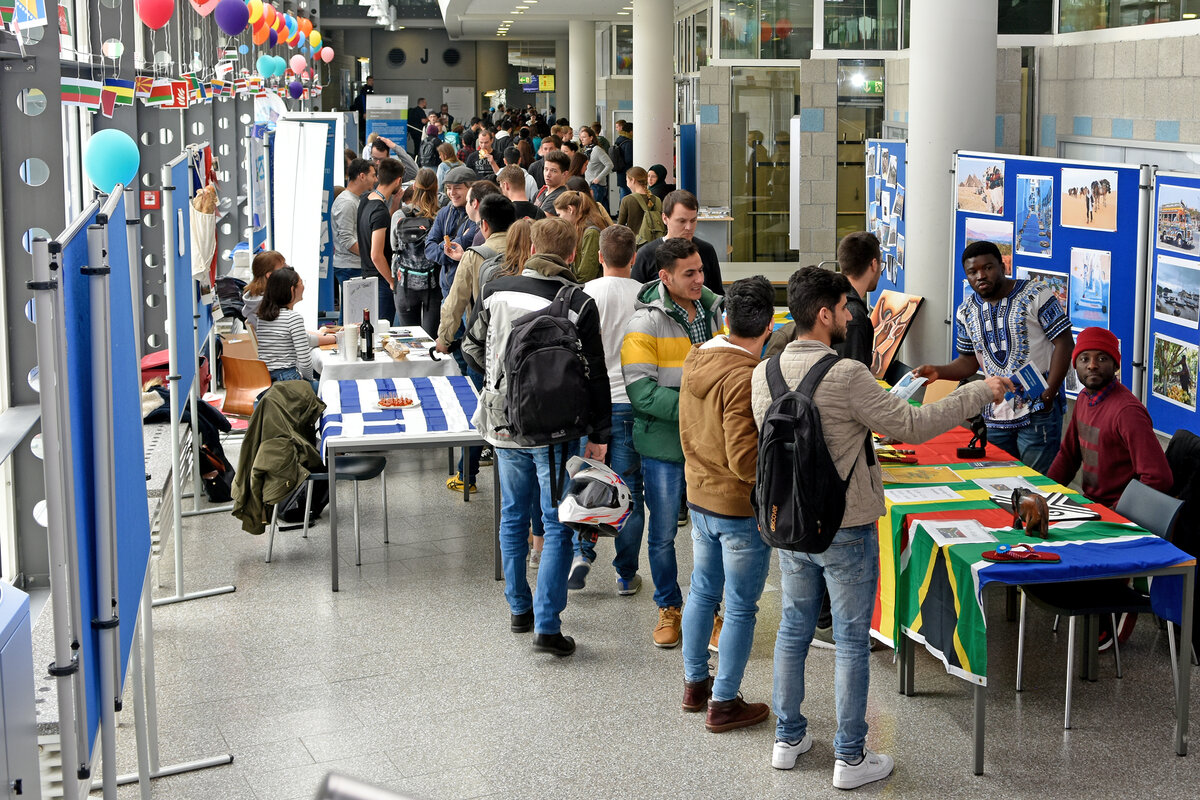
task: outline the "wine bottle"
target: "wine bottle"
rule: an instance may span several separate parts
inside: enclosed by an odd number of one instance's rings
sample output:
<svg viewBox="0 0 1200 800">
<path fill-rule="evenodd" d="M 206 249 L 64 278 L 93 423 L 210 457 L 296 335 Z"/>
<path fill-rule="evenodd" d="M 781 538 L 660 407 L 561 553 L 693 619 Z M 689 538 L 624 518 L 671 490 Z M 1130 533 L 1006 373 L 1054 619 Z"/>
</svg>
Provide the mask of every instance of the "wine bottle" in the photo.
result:
<svg viewBox="0 0 1200 800">
<path fill-rule="evenodd" d="M 363 321 L 360 327 L 360 351 L 361 359 L 365 361 L 373 361 L 375 357 L 374 350 L 374 328 L 370 320 L 370 314 L 369 309 L 364 309 L 363 314 Z"/>
</svg>

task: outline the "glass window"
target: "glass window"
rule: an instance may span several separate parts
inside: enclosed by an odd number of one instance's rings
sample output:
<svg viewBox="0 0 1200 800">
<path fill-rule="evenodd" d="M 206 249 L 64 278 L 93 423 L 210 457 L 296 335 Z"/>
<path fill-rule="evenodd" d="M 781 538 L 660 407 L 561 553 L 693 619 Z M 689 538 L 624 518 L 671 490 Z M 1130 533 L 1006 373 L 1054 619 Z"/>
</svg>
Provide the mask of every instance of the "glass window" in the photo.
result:
<svg viewBox="0 0 1200 800">
<path fill-rule="evenodd" d="M 1059 32 L 1063 33 L 1192 19 L 1196 19 L 1200 9 L 1200 2 L 1191 0 L 1059 0 Z"/>
<path fill-rule="evenodd" d="M 694 16 L 694 41 L 693 45 L 694 57 L 694 69 L 698 69 L 708 64 L 708 44 L 709 10 L 705 9 Z"/>
<path fill-rule="evenodd" d="M 809 57 L 813 41 L 813 0 L 721 0 L 719 29 L 720 55 L 726 59 L 800 59 Z"/>
<path fill-rule="evenodd" d="M 794 261 L 799 253 L 788 248 L 788 220 L 790 149 L 789 121 L 792 116 L 799 113 L 799 69 L 735 68 L 732 72 L 731 123 L 732 165 L 732 215 L 739 223 L 733 226 L 733 262 Z"/>
<path fill-rule="evenodd" d="M 898 41 L 898 0 L 827 0 L 824 4 L 824 45 L 826 49 L 872 50 L 879 49 L 896 50 Z"/>
<path fill-rule="evenodd" d="M 1007 0 L 999 4 L 998 19 L 998 34 L 1003 35 L 1037 35 L 1053 33 L 1053 0 Z"/>
<path fill-rule="evenodd" d="M 632 60 L 633 56 L 632 33 L 632 25 L 615 25 L 614 30 L 614 75 L 632 75 Z"/>
</svg>

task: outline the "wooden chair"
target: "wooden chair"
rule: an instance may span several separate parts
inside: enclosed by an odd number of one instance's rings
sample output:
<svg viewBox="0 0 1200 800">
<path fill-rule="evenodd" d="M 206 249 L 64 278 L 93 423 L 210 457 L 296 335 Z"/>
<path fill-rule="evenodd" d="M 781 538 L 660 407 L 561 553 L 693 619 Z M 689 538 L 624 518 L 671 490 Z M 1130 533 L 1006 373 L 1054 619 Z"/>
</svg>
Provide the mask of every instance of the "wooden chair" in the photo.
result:
<svg viewBox="0 0 1200 800">
<path fill-rule="evenodd" d="M 255 358 L 241 358 L 225 353 L 221 358 L 226 389 L 226 395 L 222 410 L 227 415 L 250 417 L 253 413 L 255 401 L 260 394 L 272 385 L 270 374 L 264 362 Z"/>
<path fill-rule="evenodd" d="M 257 359 L 258 355 L 256 343 L 252 334 L 248 332 L 221 336 L 222 346 L 222 354 L 243 359 Z"/>
</svg>

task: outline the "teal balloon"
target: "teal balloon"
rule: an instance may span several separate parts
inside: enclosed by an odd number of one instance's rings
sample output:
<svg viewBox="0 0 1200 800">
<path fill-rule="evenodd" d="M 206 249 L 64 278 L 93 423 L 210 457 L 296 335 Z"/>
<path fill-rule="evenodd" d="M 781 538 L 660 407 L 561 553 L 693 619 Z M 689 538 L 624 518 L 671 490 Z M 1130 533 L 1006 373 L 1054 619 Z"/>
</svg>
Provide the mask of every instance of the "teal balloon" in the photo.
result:
<svg viewBox="0 0 1200 800">
<path fill-rule="evenodd" d="M 266 54 L 261 54 L 256 61 L 256 69 L 259 75 L 265 78 L 268 78 L 274 75 L 275 65 L 273 57 Z"/>
<path fill-rule="evenodd" d="M 137 144 L 130 136 L 120 130 L 110 129 L 96 132 L 89 139 L 85 147 L 83 158 L 84 169 L 89 179 L 101 192 L 111 193 L 116 185 L 128 186 L 136 180 L 140 158 Z"/>
<path fill-rule="evenodd" d="M 274 64 L 274 74 L 279 77 L 283 77 L 287 69 L 287 61 L 281 56 L 277 55 L 272 57 Z"/>
</svg>

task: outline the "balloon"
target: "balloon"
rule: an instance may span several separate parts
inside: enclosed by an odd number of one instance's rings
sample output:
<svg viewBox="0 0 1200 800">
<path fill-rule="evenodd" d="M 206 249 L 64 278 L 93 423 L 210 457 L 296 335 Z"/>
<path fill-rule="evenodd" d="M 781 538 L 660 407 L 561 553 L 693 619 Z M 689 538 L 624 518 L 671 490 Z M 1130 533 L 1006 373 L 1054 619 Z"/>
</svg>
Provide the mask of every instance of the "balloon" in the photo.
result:
<svg viewBox="0 0 1200 800">
<path fill-rule="evenodd" d="M 240 0 L 220 0 L 215 11 L 215 15 L 218 27 L 229 36 L 236 36 L 244 30 L 248 22 L 249 14 L 247 6 Z"/>
<path fill-rule="evenodd" d="M 274 75 L 275 69 L 275 65 L 273 57 L 266 54 L 261 54 L 256 61 L 256 70 L 261 77 L 268 78 Z"/>
<path fill-rule="evenodd" d="M 284 58 L 281 56 L 276 55 L 271 57 L 274 65 L 274 74 L 279 77 L 284 76 L 287 68 L 287 64 Z"/>
<path fill-rule="evenodd" d="M 90 181 L 102 192 L 111 193 L 117 184 L 125 186 L 136 180 L 139 163 L 139 153 L 137 143 L 127 134 L 114 128 L 95 132 L 89 139 L 84 149 L 83 160 L 84 169 Z"/>
<path fill-rule="evenodd" d="M 775 33 L 778 38 L 785 39 L 789 36 L 793 29 L 792 23 L 786 18 L 780 17 L 782 18 L 777 19 L 775 25 Z"/>
<path fill-rule="evenodd" d="M 298 28 L 300 33 L 307 37 L 313 29 L 312 21 L 305 17 L 298 18 Z"/>
<path fill-rule="evenodd" d="M 319 48 L 322 41 L 322 37 L 319 31 L 314 30 L 309 34 L 308 39 L 312 48 Z"/>
<path fill-rule="evenodd" d="M 770 22 L 763 21 L 760 26 L 760 35 L 761 41 L 765 43 L 771 41 L 773 37 L 773 27 Z"/>
<path fill-rule="evenodd" d="M 289 84 L 288 89 L 290 96 L 294 99 L 299 99 L 303 92 L 303 85 L 298 81 L 294 81 Z"/>
<path fill-rule="evenodd" d="M 273 25 L 277 15 L 275 8 L 270 4 L 268 3 L 263 5 L 263 21 L 269 26 Z"/>
<path fill-rule="evenodd" d="M 328 46 L 321 48 L 320 57 L 323 62 L 328 64 L 334 59 L 335 54 L 332 48 Z"/>
<path fill-rule="evenodd" d="M 304 56 L 298 54 L 292 56 L 290 60 L 290 65 L 293 72 L 299 74 L 304 70 L 307 65 L 307 62 Z"/>
<path fill-rule="evenodd" d="M 264 10 L 262 0 L 250 0 L 247 4 L 247 8 L 249 15 L 249 22 L 254 23 L 260 21 L 263 17 Z"/>
<path fill-rule="evenodd" d="M 139 17 L 146 26 L 154 30 L 161 29 L 174 13 L 175 5 L 174 0 L 136 0 L 136 10 Z"/>
<path fill-rule="evenodd" d="M 261 25 L 253 30 L 252 40 L 255 45 L 262 45 L 268 41 L 269 35 L 272 31 L 264 25 Z"/>
<path fill-rule="evenodd" d="M 238 46 L 238 50 L 239 54 L 246 55 L 249 51 L 249 47 L 243 44 Z"/>
<path fill-rule="evenodd" d="M 290 14 L 286 14 L 284 17 L 285 26 L 290 34 L 294 34 L 298 29 L 298 24 L 296 18 Z"/>
<path fill-rule="evenodd" d="M 291 47 L 296 48 L 300 43 L 302 38 L 298 31 L 288 40 L 287 44 Z"/>
<path fill-rule="evenodd" d="M 272 28 L 268 30 L 268 46 L 272 48 L 278 44 L 278 34 L 276 30 Z"/>
</svg>

